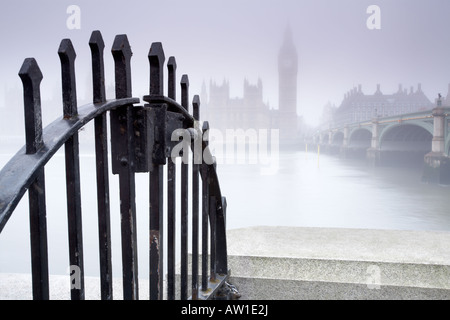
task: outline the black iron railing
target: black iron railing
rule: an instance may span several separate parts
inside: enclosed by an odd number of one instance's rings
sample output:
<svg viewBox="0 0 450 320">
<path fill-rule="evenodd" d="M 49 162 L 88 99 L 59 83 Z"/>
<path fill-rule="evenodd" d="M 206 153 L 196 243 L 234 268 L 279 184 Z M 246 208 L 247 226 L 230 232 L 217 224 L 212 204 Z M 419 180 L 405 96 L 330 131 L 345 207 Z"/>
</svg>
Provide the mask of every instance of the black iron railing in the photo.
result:
<svg viewBox="0 0 450 320">
<path fill-rule="evenodd" d="M 2 231 L 18 203 L 27 191 L 29 199 L 33 299 L 49 299 L 49 277 L 47 239 L 46 202 L 44 168 L 53 155 L 64 145 L 65 149 L 69 253 L 70 264 L 79 270 L 79 285 L 71 289 L 71 299 L 85 299 L 83 260 L 82 222 L 78 131 L 88 123 L 94 120 L 97 190 L 101 299 L 113 299 L 110 216 L 110 197 L 109 184 L 107 115 L 110 115 L 111 162 L 113 174 L 118 175 L 120 192 L 121 234 L 123 295 L 124 299 L 139 299 L 138 280 L 135 181 L 135 173 L 149 173 L 150 197 L 149 210 L 150 228 L 149 232 L 150 254 L 150 299 L 176 299 L 176 285 L 175 266 L 178 260 L 181 266 L 180 299 L 188 299 L 189 290 L 193 299 L 229 298 L 227 252 L 225 220 L 226 214 L 226 201 L 221 192 L 214 159 L 209 151 L 207 138 L 208 126 L 206 121 L 200 129 L 199 114 L 200 101 L 197 95 L 193 99 L 193 116 L 189 112 L 189 81 L 185 74 L 181 80 L 181 104 L 176 102 L 176 64 L 174 56 L 168 60 L 168 96 L 164 96 L 164 53 L 161 43 L 153 43 L 148 56 L 150 65 L 150 94 L 144 97 L 145 105 L 138 106 L 140 99 L 131 97 L 131 49 L 126 35 L 116 36 L 112 49 L 115 66 L 115 100 L 106 100 L 103 56 L 104 44 L 101 33 L 94 30 L 89 43 L 92 55 L 93 102 L 78 109 L 75 81 L 75 51 L 69 39 L 63 40 L 58 51 L 61 62 L 63 99 L 63 116 L 42 130 L 40 88 L 42 73 L 33 57 L 25 60 L 19 73 L 23 83 L 26 132 L 26 144 L 6 165 L 0 173 L 0 232 Z M 176 194 L 176 172 L 181 169 L 181 195 Z M 178 228 L 175 217 L 177 199 L 181 201 L 181 217 Z M 176 232 L 180 233 L 181 245 L 178 253 L 175 241 Z M 192 246 L 192 264 L 188 263 L 188 240 Z M 164 270 L 167 270 L 167 294 L 163 286 Z M 164 195 L 167 196 L 167 217 L 164 211 Z M 165 224 L 167 225 L 167 239 L 162 235 Z M 173 160 L 178 157 L 183 158 L 180 165 Z M 164 168 L 167 167 L 167 181 L 164 181 Z M 187 275 L 191 264 L 191 281 Z M 188 226 L 190 211 L 192 224 Z M 192 189 L 189 193 L 189 175 Z M 192 208 L 188 208 L 191 196 Z"/>
</svg>

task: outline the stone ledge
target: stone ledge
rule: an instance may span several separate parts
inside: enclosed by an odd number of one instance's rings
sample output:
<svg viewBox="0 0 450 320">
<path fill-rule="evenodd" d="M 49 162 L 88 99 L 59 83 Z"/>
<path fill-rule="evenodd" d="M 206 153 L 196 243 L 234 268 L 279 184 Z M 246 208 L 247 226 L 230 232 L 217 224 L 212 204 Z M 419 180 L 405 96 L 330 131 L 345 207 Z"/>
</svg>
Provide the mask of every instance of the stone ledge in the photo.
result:
<svg viewBox="0 0 450 320">
<path fill-rule="evenodd" d="M 382 286 L 377 289 L 369 289 L 366 285 L 351 283 L 326 282 L 316 281 L 303 281 L 291 280 L 244 278 L 231 276 L 230 282 L 237 286 L 242 296 L 240 300 L 344 300 L 450 300 L 450 290 L 425 288 L 394 286 Z"/>
<path fill-rule="evenodd" d="M 249 278 L 310 281 L 333 282 L 363 284 L 371 284 L 383 286 L 401 286 L 444 289 L 450 290 L 450 266 L 446 265 L 398 263 L 388 263 L 376 261 L 354 261 L 315 259 L 293 258 L 279 258 L 246 256 L 229 256 L 229 263 L 233 276 Z"/>
<path fill-rule="evenodd" d="M 450 299 L 450 251 L 446 245 L 450 239 L 450 233 L 440 232 L 312 228 L 268 227 L 253 227 L 251 228 L 231 230 L 227 232 L 228 242 L 229 266 L 232 271 L 231 282 L 237 286 L 242 295 L 242 299 L 432 299 Z"/>
</svg>

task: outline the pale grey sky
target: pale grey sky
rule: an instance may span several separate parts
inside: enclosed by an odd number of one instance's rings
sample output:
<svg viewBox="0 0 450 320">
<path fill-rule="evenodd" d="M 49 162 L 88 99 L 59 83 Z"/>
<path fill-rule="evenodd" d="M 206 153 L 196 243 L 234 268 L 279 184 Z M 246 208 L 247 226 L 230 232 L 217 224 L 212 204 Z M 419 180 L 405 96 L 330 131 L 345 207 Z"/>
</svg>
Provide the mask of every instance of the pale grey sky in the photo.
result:
<svg viewBox="0 0 450 320">
<path fill-rule="evenodd" d="M 361 84 L 365 93 L 374 93 L 378 82 L 384 94 L 396 92 L 400 83 L 406 88 L 422 83 L 423 91 L 433 102 L 438 93 L 446 95 L 450 77 L 450 0 L 248 0 L 146 0 L 113 1 L 109 0 L 2 0 L 0 14 L 0 27 L 3 46 L 0 55 L 0 102 L 4 103 L 4 89 L 22 85 L 17 73 L 25 57 L 36 57 L 44 75 L 42 86 L 44 99 L 60 89 L 60 70 L 57 52 L 61 38 L 71 38 L 77 52 L 78 93 L 83 97 L 90 86 L 90 56 L 88 41 L 92 30 L 102 30 L 106 45 L 106 77 L 112 81 L 112 61 L 110 50 L 115 35 L 124 33 L 128 35 L 134 53 L 132 62 L 134 95 L 139 96 L 146 94 L 148 83 L 148 49 L 153 41 L 162 41 L 167 57 L 173 55 L 177 57 L 179 78 L 184 73 L 189 74 L 192 94 L 199 94 L 202 82 L 230 80 L 231 96 L 241 96 L 245 77 L 254 84 L 260 76 L 264 86 L 264 98 L 274 108 L 278 107 L 278 89 L 277 56 L 286 24 L 290 23 L 299 55 L 298 113 L 311 123 L 316 123 L 324 105 L 329 101 L 339 105 L 345 93 L 354 86 Z M 369 30 L 365 24 L 370 15 L 366 11 L 369 5 L 378 5 L 381 10 L 381 30 Z M 66 11 L 70 4 L 80 7 L 80 30 L 69 30 L 66 24 L 69 15 Z"/>
</svg>

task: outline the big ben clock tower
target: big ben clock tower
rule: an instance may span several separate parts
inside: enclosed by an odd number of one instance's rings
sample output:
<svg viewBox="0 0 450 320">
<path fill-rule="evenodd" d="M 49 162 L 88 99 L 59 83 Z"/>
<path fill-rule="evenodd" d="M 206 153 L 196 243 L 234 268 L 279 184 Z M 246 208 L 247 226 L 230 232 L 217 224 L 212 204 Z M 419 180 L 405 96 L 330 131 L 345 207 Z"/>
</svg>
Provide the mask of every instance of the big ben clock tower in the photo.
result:
<svg viewBox="0 0 450 320">
<path fill-rule="evenodd" d="M 284 40 L 279 53 L 278 60 L 279 82 L 279 123 L 281 144 L 296 143 L 298 131 L 297 124 L 298 120 L 297 109 L 297 86 L 298 64 L 298 54 L 292 38 L 292 31 L 288 25 L 284 35 Z"/>
</svg>

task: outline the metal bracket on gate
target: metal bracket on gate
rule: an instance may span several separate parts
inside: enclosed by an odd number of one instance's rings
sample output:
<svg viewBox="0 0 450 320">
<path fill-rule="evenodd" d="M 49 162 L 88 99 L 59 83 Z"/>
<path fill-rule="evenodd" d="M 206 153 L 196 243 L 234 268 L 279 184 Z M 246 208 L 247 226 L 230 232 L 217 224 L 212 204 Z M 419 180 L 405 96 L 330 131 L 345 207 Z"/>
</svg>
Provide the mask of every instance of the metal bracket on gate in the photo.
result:
<svg viewBox="0 0 450 320">
<path fill-rule="evenodd" d="M 138 106 L 133 108 L 133 118 L 134 140 L 135 172 L 149 172 L 149 159 L 147 150 L 148 144 L 148 128 L 147 111 L 143 106 Z"/>
<path fill-rule="evenodd" d="M 183 114 L 167 111 L 167 104 L 147 105 L 133 108 L 134 128 L 135 172 L 141 173 L 150 171 L 150 163 L 161 165 L 165 165 L 167 160 L 171 155 L 172 149 L 180 142 L 176 141 L 172 141 L 172 133 L 178 129 L 183 129 L 184 125 L 184 119 Z"/>
</svg>

